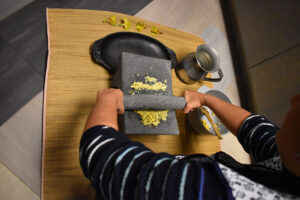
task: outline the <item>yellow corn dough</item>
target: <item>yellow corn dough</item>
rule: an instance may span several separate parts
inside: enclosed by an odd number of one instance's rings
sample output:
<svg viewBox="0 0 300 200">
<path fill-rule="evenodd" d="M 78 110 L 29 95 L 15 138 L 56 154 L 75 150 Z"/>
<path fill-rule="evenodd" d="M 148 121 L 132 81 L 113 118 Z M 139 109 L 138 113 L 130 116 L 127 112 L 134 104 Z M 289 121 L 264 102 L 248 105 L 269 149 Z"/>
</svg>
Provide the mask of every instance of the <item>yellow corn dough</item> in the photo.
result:
<svg viewBox="0 0 300 200">
<path fill-rule="evenodd" d="M 156 91 L 160 90 L 165 91 L 167 87 L 167 85 L 166 84 L 156 80 L 158 78 L 147 76 L 145 78 L 145 83 L 141 82 L 133 82 L 130 87 L 135 90 L 145 90 Z M 166 80 L 165 81 L 166 83 Z M 150 83 L 152 84 L 149 84 Z"/>
<path fill-rule="evenodd" d="M 167 119 L 168 114 L 168 110 L 162 110 L 158 111 L 150 110 L 136 110 L 135 112 L 140 115 L 143 125 L 149 127 L 153 126 L 157 127 L 160 124 L 161 120 L 166 121 Z M 157 78 L 148 76 L 146 76 L 145 79 L 145 83 L 141 82 L 133 82 L 130 87 L 134 90 L 130 92 L 133 96 L 136 93 L 133 91 L 145 90 L 152 91 L 156 91 L 160 90 L 165 91 L 167 87 L 166 83 L 168 82 L 165 79 L 164 83 L 157 81 Z"/>
<path fill-rule="evenodd" d="M 131 86 L 129 86 L 135 90 L 149 90 L 156 91 L 160 90 L 165 91 L 167 87 L 167 85 L 160 82 L 155 83 L 150 85 L 150 84 L 145 83 L 141 82 L 133 82 Z"/>
<path fill-rule="evenodd" d="M 166 121 L 167 119 L 168 114 L 168 110 L 155 111 L 153 110 L 137 110 L 136 113 L 139 114 L 142 120 L 143 125 L 150 127 L 152 126 L 152 125 L 156 127 L 160 124 L 161 120 Z"/>
</svg>

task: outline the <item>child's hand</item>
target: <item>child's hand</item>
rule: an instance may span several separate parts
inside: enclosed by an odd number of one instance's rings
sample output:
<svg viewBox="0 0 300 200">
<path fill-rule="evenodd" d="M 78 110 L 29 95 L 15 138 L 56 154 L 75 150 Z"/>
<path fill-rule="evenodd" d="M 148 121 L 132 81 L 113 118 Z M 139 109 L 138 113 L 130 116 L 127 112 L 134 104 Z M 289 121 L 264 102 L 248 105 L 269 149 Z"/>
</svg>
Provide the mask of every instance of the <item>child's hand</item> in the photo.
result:
<svg viewBox="0 0 300 200">
<path fill-rule="evenodd" d="M 123 95 L 122 91 L 120 89 L 106 88 L 108 89 L 103 89 L 98 91 L 97 96 L 97 103 L 103 102 L 115 105 L 119 114 L 125 113 L 124 112 Z"/>
<path fill-rule="evenodd" d="M 205 105 L 205 94 L 197 92 L 186 90 L 183 96 L 185 97 L 186 101 L 186 105 L 184 109 L 184 112 L 185 114 L 189 112 L 195 108 L 197 108 L 203 105 Z"/>
</svg>

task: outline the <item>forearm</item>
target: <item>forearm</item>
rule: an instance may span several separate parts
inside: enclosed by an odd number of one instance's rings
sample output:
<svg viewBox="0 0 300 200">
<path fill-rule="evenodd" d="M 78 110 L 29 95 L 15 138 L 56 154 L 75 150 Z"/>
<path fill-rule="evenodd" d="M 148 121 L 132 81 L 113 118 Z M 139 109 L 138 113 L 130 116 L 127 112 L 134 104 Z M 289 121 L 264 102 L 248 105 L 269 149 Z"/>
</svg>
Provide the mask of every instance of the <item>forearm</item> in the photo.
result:
<svg viewBox="0 0 300 200">
<path fill-rule="evenodd" d="M 97 125 L 104 125 L 109 126 L 117 130 L 118 130 L 117 116 L 119 112 L 121 115 L 124 111 L 123 99 L 123 95 L 122 90 L 109 88 L 110 89 L 103 89 L 98 91 L 97 94 L 97 102 L 96 104 L 92 110 L 87 120 L 84 130 L 85 131 L 90 128 Z"/>
<path fill-rule="evenodd" d="M 87 120 L 84 130 L 85 131 L 90 128 L 97 125 L 106 125 L 118 130 L 117 115 L 117 109 L 116 105 L 109 102 L 98 102 L 94 107 L 91 112 Z"/>
<path fill-rule="evenodd" d="M 213 110 L 213 111 L 227 128 L 235 135 L 237 135 L 239 129 L 242 123 L 247 117 L 251 115 L 251 113 L 239 107 L 226 102 L 218 98 L 211 95 L 206 94 L 204 97 L 205 101 L 204 100 L 204 105 L 207 106 Z"/>
</svg>

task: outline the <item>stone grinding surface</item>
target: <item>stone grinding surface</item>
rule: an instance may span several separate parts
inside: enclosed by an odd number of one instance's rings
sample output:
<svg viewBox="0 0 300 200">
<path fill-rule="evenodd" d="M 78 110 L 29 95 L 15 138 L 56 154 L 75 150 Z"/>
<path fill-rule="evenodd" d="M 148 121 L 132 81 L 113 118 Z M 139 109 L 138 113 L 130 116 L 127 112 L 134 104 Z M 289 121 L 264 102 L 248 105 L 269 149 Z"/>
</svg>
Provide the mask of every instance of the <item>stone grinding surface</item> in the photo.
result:
<svg viewBox="0 0 300 200">
<path fill-rule="evenodd" d="M 166 79 L 167 87 L 165 91 L 146 91 L 144 90 L 136 93 L 135 95 L 142 94 L 153 94 L 158 95 L 164 98 L 164 95 L 173 95 L 172 89 L 171 62 L 168 60 L 160 59 L 143 56 L 125 52 L 123 52 L 121 58 L 121 66 L 119 70 L 120 72 L 113 81 L 114 85 L 122 89 L 124 95 L 131 95 L 130 92 L 133 88 L 129 88 L 134 81 L 139 81 L 144 82 L 146 76 L 150 76 L 158 79 L 156 80 L 164 83 Z M 125 134 L 179 134 L 179 131 L 176 116 L 174 110 L 170 110 L 166 121 L 162 121 L 157 127 L 147 127 L 142 124 L 141 118 L 138 114 L 133 111 L 126 111 L 121 119 L 121 127 Z M 144 100 L 145 102 L 149 101 L 146 97 Z"/>
</svg>

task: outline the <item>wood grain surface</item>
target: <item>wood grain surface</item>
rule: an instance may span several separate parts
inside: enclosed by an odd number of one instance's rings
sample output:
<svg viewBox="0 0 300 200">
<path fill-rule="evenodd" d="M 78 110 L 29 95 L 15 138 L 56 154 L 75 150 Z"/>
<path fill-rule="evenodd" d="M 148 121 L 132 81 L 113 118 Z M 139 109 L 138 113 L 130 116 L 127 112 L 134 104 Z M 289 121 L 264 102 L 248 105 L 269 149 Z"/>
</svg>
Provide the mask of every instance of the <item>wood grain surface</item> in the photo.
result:
<svg viewBox="0 0 300 200">
<path fill-rule="evenodd" d="M 88 115 L 96 101 L 96 92 L 102 88 L 109 88 L 111 77 L 105 69 L 92 62 L 89 52 L 90 45 L 96 40 L 114 32 L 123 31 L 122 27 L 105 24 L 101 21 L 113 15 L 120 19 L 126 16 L 133 24 L 129 31 L 135 32 L 135 22 L 144 22 L 148 28 L 141 33 L 151 36 L 150 31 L 150 26 L 156 26 L 164 33 L 154 37 L 175 51 L 179 62 L 187 53 L 195 51 L 196 47 L 204 42 L 201 38 L 181 31 L 127 15 L 101 11 L 96 11 L 61 9 L 47 9 L 48 27 L 48 42 L 49 48 L 48 63 L 45 88 L 44 117 L 43 150 L 42 193 L 42 199 L 52 200 L 59 199 L 95 199 L 95 193 L 88 181 L 84 176 L 79 165 L 79 143 L 84 125 Z M 180 131 L 180 135 L 134 135 L 129 138 L 141 142 L 156 152 L 166 152 L 174 154 L 182 154 L 203 153 L 208 155 L 220 151 L 220 144 L 217 137 L 210 135 L 194 134 L 186 123 L 185 117 L 182 111 L 176 111 Z M 173 93 L 177 96 L 181 95 L 185 89 L 196 90 L 202 85 L 213 87 L 211 83 L 198 82 L 192 85 L 183 84 L 177 78 L 173 69 L 172 73 L 173 83 Z"/>
</svg>

